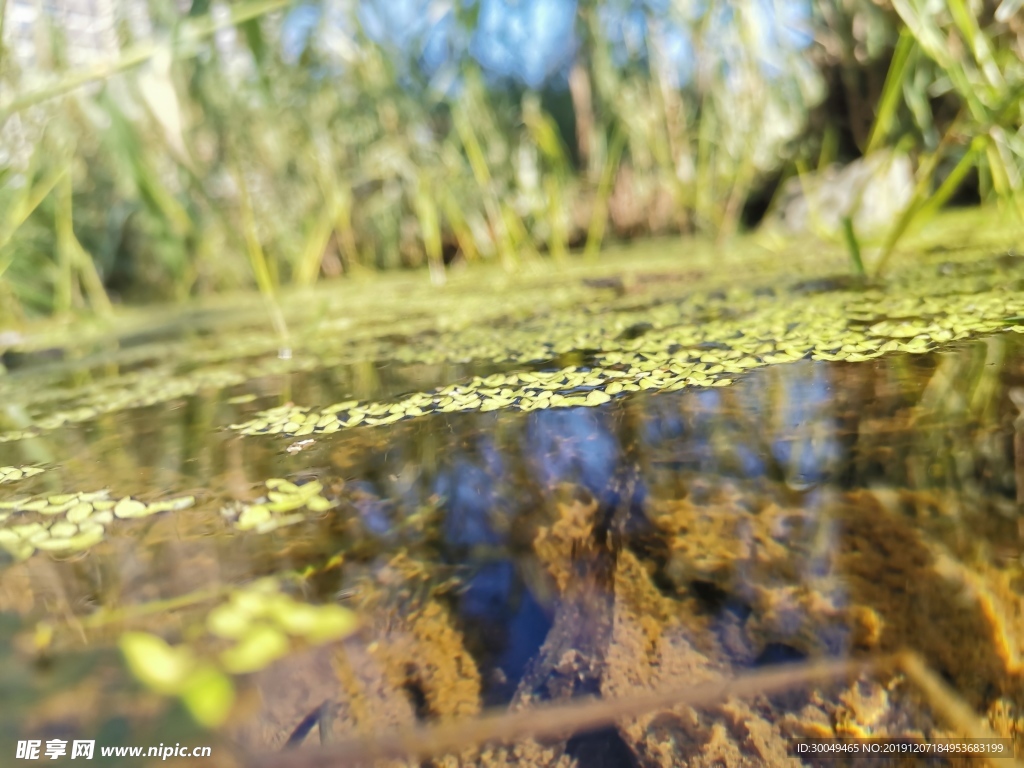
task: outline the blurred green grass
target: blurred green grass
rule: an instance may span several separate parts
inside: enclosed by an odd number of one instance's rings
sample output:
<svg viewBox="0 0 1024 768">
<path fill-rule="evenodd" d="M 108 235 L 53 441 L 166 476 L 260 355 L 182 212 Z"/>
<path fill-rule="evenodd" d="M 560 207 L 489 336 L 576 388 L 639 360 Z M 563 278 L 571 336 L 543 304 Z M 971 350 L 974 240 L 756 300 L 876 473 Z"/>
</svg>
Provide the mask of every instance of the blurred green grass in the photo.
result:
<svg viewBox="0 0 1024 768">
<path fill-rule="evenodd" d="M 595 256 L 606 238 L 677 232 L 713 236 L 724 246 L 781 178 L 887 151 L 909 156 L 915 173 L 912 193 L 879 234 L 855 231 L 856 210 L 846 211 L 836 240 L 847 244 L 855 268 L 880 276 L 908 231 L 923 224 L 969 181 L 981 203 L 994 203 L 1014 215 L 1024 215 L 1024 24 L 1012 1 L 814 0 L 810 49 L 784 52 L 781 73 L 763 65 L 764 31 L 742 1 L 710 3 L 702 17 L 689 20 L 698 67 L 691 82 L 677 87 L 668 72 L 652 18 L 644 57 L 616 62 L 593 2 L 580 2 L 576 24 L 581 46 L 566 93 L 493 86 L 471 58 L 459 62 L 457 96 L 441 96 L 431 82 L 411 82 L 404 63 L 360 32 L 352 39 L 343 74 L 324 76 L 332 64 L 312 45 L 295 61 L 285 60 L 276 41 L 285 0 L 234 3 L 227 18 L 181 15 L 172 5 L 159 6 L 157 41 L 133 41 L 122 31 L 122 57 L 81 71 L 62 65 L 62 30 L 48 29 L 52 61 L 35 72 L 19 72 L 8 52 L 0 52 L 0 124 L 8 161 L 0 169 L 0 328 L 48 315 L 109 314 L 115 302 L 183 301 L 191 297 L 256 286 L 273 309 L 279 288 L 376 270 L 424 267 L 435 284 L 443 282 L 450 263 L 496 260 L 511 270 L 536 258 L 566 259 L 574 248 Z M 215 43 L 217 31 L 237 26 L 251 77 L 238 77 Z M 709 23 L 723 7 L 733 10 L 726 28 Z M 845 97 L 847 114 L 836 114 L 834 94 Z M 838 147 L 837 134 L 850 134 L 853 146 Z M 860 193 L 852 207 L 872 204 Z M 567 108 L 573 120 L 556 119 Z"/>
</svg>

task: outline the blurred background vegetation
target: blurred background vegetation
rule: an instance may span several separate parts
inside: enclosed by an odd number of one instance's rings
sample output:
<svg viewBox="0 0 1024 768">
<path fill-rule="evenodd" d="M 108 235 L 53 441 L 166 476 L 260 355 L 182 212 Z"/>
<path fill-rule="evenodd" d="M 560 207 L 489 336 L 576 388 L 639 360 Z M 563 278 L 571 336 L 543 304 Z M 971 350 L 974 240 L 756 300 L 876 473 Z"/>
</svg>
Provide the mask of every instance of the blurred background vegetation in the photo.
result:
<svg viewBox="0 0 1024 768">
<path fill-rule="evenodd" d="M 903 233 L 949 203 L 994 203 L 1011 215 L 1024 214 L 1024 11 L 1020 0 L 326 0 L 182 0 L 0 0 L 0 331 L 36 317 L 110 313 L 113 303 L 172 300 L 256 286 L 265 294 L 346 274 L 426 266 L 435 283 L 464 263 L 493 261 L 512 269 L 533 259 L 564 259 L 575 249 L 593 256 L 603 241 L 666 233 L 694 233 L 727 240 L 762 222 L 775 238 L 809 234 L 846 243 L 856 270 L 880 273 Z"/>
</svg>

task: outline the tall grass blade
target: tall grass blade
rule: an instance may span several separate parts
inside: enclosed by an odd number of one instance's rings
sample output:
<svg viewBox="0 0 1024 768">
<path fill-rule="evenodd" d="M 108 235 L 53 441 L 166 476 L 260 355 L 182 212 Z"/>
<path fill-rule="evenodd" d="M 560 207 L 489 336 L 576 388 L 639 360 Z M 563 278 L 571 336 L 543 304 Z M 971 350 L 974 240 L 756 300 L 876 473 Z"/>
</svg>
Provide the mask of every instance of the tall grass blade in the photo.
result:
<svg viewBox="0 0 1024 768">
<path fill-rule="evenodd" d="M 338 216 L 337 206 L 325 201 L 306 238 L 301 252 L 294 276 L 294 280 L 297 285 L 307 287 L 313 285 L 317 280 L 321 267 L 323 256 L 328 244 Z"/>
<path fill-rule="evenodd" d="M 460 250 L 465 259 L 470 262 L 477 261 L 480 257 L 476 240 L 459 203 L 450 190 L 446 187 L 441 190 L 440 202 L 445 217 L 454 234 Z"/>
<path fill-rule="evenodd" d="M 442 252 L 442 242 L 440 221 L 436 204 L 432 196 L 433 190 L 429 189 L 429 185 L 421 180 L 416 191 L 414 207 L 419 224 L 432 282 L 436 285 L 443 285 L 446 280 Z"/>
<path fill-rule="evenodd" d="M 858 278 L 866 278 L 866 271 L 863 263 L 859 241 L 857 237 L 853 223 L 853 219 L 851 215 L 844 215 L 841 220 L 842 235 L 848 251 L 851 260 L 851 264 L 854 275 Z"/>
<path fill-rule="evenodd" d="M 879 149 L 882 143 L 892 132 L 895 122 L 895 115 L 901 100 L 905 83 L 912 70 L 908 67 L 915 45 L 915 38 L 908 28 L 904 28 L 900 34 L 883 87 L 875 117 L 864 154 L 868 154 Z"/>
<path fill-rule="evenodd" d="M 67 171 L 67 164 L 61 164 L 58 168 L 35 185 L 25 187 L 14 203 L 8 210 L 0 234 L 0 249 L 4 248 L 18 230 L 51 192 Z M 0 276 L 5 270 L 0 266 Z"/>
<path fill-rule="evenodd" d="M 959 134 L 963 115 L 962 111 L 948 129 L 939 145 L 921 164 L 918 170 L 917 181 L 909 201 L 889 230 L 884 241 L 873 269 L 873 275 L 876 279 L 881 278 L 897 243 L 901 239 L 920 210 L 929 200 L 929 187 L 936 169 L 950 146 Z"/>
<path fill-rule="evenodd" d="M 267 307 L 271 322 L 284 345 L 283 350 L 288 349 L 288 329 L 277 296 L 277 282 L 261 243 L 256 227 L 250 194 L 243 173 L 237 168 L 234 175 L 239 193 L 241 220 L 247 255 L 259 290 Z"/>
<path fill-rule="evenodd" d="M 485 156 L 465 109 L 464 105 L 458 104 L 452 111 L 453 122 L 468 159 L 474 178 L 481 192 L 483 203 L 491 225 L 495 232 L 499 251 L 504 267 L 511 268 L 518 261 L 511 235 L 508 229 L 502 208 L 494 193 L 491 175 Z"/>
<path fill-rule="evenodd" d="M 976 166 L 980 149 L 985 143 L 983 138 L 979 137 L 973 141 L 964 154 L 947 176 L 939 187 L 921 207 L 917 214 L 921 221 L 926 221 L 936 215 L 957 190 L 972 168 Z"/>
<path fill-rule="evenodd" d="M 948 5 L 955 24 L 966 41 L 975 59 L 988 82 L 994 89 L 1000 89 L 1004 87 L 1004 80 L 999 68 L 994 59 L 990 44 L 986 36 L 982 31 L 972 10 L 964 0 L 948 0 Z"/>
<path fill-rule="evenodd" d="M 616 126 L 610 140 L 594 202 L 584 252 L 585 258 L 592 259 L 596 258 L 603 241 L 608 218 L 608 205 L 614 183 L 626 142 L 626 131 L 620 126 Z"/>
</svg>

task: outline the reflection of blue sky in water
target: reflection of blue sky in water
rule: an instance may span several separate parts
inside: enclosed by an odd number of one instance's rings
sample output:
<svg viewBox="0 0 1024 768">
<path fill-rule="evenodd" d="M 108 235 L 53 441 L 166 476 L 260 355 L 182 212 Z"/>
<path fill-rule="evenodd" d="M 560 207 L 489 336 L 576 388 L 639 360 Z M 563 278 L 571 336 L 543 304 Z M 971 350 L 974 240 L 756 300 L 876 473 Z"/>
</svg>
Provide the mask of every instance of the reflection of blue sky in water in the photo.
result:
<svg viewBox="0 0 1024 768">
<path fill-rule="evenodd" d="M 491 78 L 508 79 L 536 88 L 552 81 L 563 81 L 578 48 L 576 0 L 427 0 L 364 0 L 357 5 L 356 16 L 365 35 L 388 50 L 399 65 L 415 64 L 429 77 L 458 63 L 466 54 L 473 56 Z M 684 15 L 668 0 L 613 0 L 598 6 L 597 16 L 616 66 L 646 62 L 653 51 L 648 48 L 652 40 L 671 85 L 682 86 L 693 80 L 696 62 L 690 29 L 701 23 L 706 3 L 690 3 Z M 805 28 L 810 15 L 807 0 L 751 0 L 743 5 L 744 25 L 754 42 L 764 70 L 784 72 L 786 54 L 811 43 Z M 286 18 L 282 35 L 282 44 L 286 59 L 294 61 L 312 39 L 325 49 L 337 49 L 337 38 L 351 38 L 354 34 L 351 21 L 339 9 L 328 10 L 325 18 L 320 5 L 304 5 L 292 10 Z M 728 5 L 712 21 L 710 39 L 721 39 L 725 47 L 736 22 Z M 475 4 L 476 26 L 468 33 L 457 19 L 456 4 L 464 10 Z M 722 50 L 713 59 L 726 66 L 728 51 Z"/>
<path fill-rule="evenodd" d="M 487 652 L 494 654 L 493 667 L 502 671 L 504 682 L 484 679 L 485 704 L 492 706 L 509 702 L 530 661 L 544 641 L 551 626 L 551 620 L 522 580 L 514 560 L 502 559 L 481 563 L 460 591 L 459 611 L 464 620 L 475 621 L 487 642 Z"/>
<path fill-rule="evenodd" d="M 698 390 L 685 395 L 693 405 L 682 411 L 674 398 L 652 397 L 645 407 L 645 420 L 640 434 L 641 454 L 645 456 L 657 455 L 662 463 L 683 467 L 713 476 L 756 478 L 768 473 L 770 464 L 778 468 L 792 487 L 804 488 L 826 481 L 841 455 L 828 370 L 821 366 L 799 363 L 789 367 L 784 376 L 768 372 L 764 388 L 738 387 L 727 393 L 717 390 Z"/>
<path fill-rule="evenodd" d="M 506 471 L 506 463 L 490 436 L 480 436 L 472 451 L 461 452 L 449 457 L 444 468 L 439 472 L 434 485 L 434 493 L 445 500 L 444 536 L 447 543 L 455 547 L 472 547 L 482 545 L 495 545 L 501 542 L 500 527 L 495 520 L 502 513 L 504 504 L 501 491 Z"/>
<path fill-rule="evenodd" d="M 836 369 L 821 363 L 807 361 L 769 368 L 734 387 L 640 396 L 601 407 L 540 410 L 529 413 L 460 414 L 426 419 L 404 439 L 389 443 L 380 465 L 347 484 L 364 531 L 381 540 L 399 542 L 406 536 L 396 524 L 418 511 L 431 496 L 439 503 L 438 557 L 465 579 L 456 597 L 459 616 L 493 641 L 490 663 L 504 672 L 508 680 L 486 683 L 489 704 L 504 704 L 550 625 L 545 594 L 529 556 L 535 526 L 554 523 L 569 485 L 585 489 L 600 502 L 604 521 L 620 509 L 616 480 L 638 473 L 628 528 L 642 544 L 652 515 L 679 498 L 718 515 L 749 508 L 745 500 L 774 499 L 784 507 L 802 508 L 806 514 L 780 517 L 780 525 L 792 526 L 806 546 L 794 551 L 793 572 L 780 575 L 775 587 L 816 590 L 840 610 L 848 601 L 842 584 L 831 572 L 838 524 L 830 511 L 836 497 L 836 471 L 850 445 L 843 444 L 832 382 Z M 740 557 L 732 564 L 734 589 L 716 607 L 715 583 L 706 584 L 715 630 L 725 634 L 744 624 L 766 577 L 756 557 Z M 775 625 L 765 649 L 750 647 L 746 664 L 785 659 L 790 640 L 806 629 L 804 609 L 796 604 L 786 615 L 793 625 Z M 817 640 L 832 653 L 843 653 L 849 642 L 847 627 L 827 623 L 816 629 Z M 724 528 L 740 550 L 764 546 L 756 527 L 743 519 L 734 529 Z M 806 491 L 792 497 L 776 480 Z"/>
<path fill-rule="evenodd" d="M 629 442 L 636 440 L 635 454 L 640 470 L 638 494 L 673 492 L 658 485 L 666 480 L 661 470 L 695 472 L 710 479 L 731 477 L 748 480 L 771 475 L 797 489 L 808 489 L 828 482 L 842 452 L 837 432 L 827 368 L 814 364 L 795 364 L 762 387 L 737 387 L 731 391 L 699 390 L 680 396 L 657 396 L 647 399 L 634 437 L 624 433 L 612 408 L 578 408 L 537 411 L 522 418 L 515 451 L 510 444 L 499 445 L 490 429 L 446 456 L 431 484 L 431 492 L 442 498 L 445 511 L 444 538 L 449 545 L 458 548 L 500 544 L 505 538 L 507 522 L 520 512 L 510 491 L 521 478 L 547 496 L 562 484 L 581 486 L 603 504 L 614 502 L 615 478 L 628 473 Z M 411 511 L 416 504 L 409 498 L 404 505 Z"/>
<path fill-rule="evenodd" d="M 820 483 L 828 476 L 829 470 L 841 456 L 837 436 L 837 427 L 832 414 L 834 408 L 828 371 L 825 367 L 803 363 L 795 365 L 789 375 L 781 378 L 780 385 L 783 389 L 773 410 L 775 414 L 774 422 L 777 432 L 772 443 L 772 451 L 777 461 L 785 468 L 787 481 L 795 487 L 803 487 Z"/>
<path fill-rule="evenodd" d="M 704 477 L 713 483 L 730 478 L 784 480 L 791 488 L 810 491 L 830 484 L 846 450 L 840 437 L 828 367 L 804 361 L 761 373 L 761 385 L 648 396 L 630 406 L 631 416 L 616 406 L 541 410 L 528 414 L 495 414 L 453 423 L 476 425 L 442 451 L 435 469 L 425 471 L 416 445 L 400 442 L 389 449 L 386 465 L 371 481 L 354 481 L 349 488 L 358 491 L 357 512 L 369 532 L 385 537 L 395 521 L 413 514 L 430 494 L 441 500 L 444 520 L 442 535 L 446 545 L 458 550 L 505 545 L 518 515 L 531 512 L 521 505 L 555 499 L 560 485 L 583 487 L 604 506 L 616 503 L 616 479 L 631 476 L 634 461 L 639 472 L 636 497 L 672 498 L 686 490 L 678 485 L 678 477 Z M 812 493 L 807 494 L 807 506 L 813 507 Z"/>
<path fill-rule="evenodd" d="M 614 432 L 606 411 L 594 408 L 570 408 L 538 411 L 530 414 L 522 445 L 524 454 L 533 470 L 534 478 L 540 486 L 549 489 L 563 483 L 570 483 L 586 488 L 597 500 L 604 500 L 605 494 L 614 491 L 610 486 L 621 460 L 620 439 Z"/>
</svg>

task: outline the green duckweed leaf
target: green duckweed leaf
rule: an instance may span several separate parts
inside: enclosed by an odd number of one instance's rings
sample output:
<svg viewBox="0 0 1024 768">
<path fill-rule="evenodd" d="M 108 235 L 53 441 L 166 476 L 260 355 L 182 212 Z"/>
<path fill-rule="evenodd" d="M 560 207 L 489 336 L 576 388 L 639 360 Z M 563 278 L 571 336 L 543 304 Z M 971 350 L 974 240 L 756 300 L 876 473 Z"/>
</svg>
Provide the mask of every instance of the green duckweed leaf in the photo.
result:
<svg viewBox="0 0 1024 768">
<path fill-rule="evenodd" d="M 247 530 L 254 529 L 270 520 L 272 515 L 271 510 L 265 505 L 253 505 L 243 509 L 239 515 L 236 523 L 236 527 L 241 530 Z"/>
<path fill-rule="evenodd" d="M 203 665 L 188 676 L 182 687 L 180 694 L 182 702 L 197 723 L 207 728 L 216 728 L 224 723 L 231 711 L 235 701 L 235 688 L 230 678 L 211 665 Z"/>
<path fill-rule="evenodd" d="M 234 674 L 241 674 L 253 672 L 263 669 L 271 663 L 287 654 L 290 645 L 286 635 L 276 628 L 265 624 L 254 624 L 235 646 L 223 652 L 220 657 L 225 670 Z"/>
<path fill-rule="evenodd" d="M 19 467 L 11 466 L 4 466 L 0 468 L 0 484 L 15 482 L 35 476 L 45 471 L 42 468 L 30 466 Z"/>
<path fill-rule="evenodd" d="M 57 522 L 52 525 L 49 530 L 51 536 L 58 538 L 69 538 L 75 535 L 78 531 L 78 527 L 76 524 L 69 522 Z"/>
<path fill-rule="evenodd" d="M 248 630 L 253 620 L 253 614 L 239 606 L 236 602 L 230 602 L 213 609 L 207 617 L 207 628 L 214 635 L 228 639 L 236 639 L 243 636 Z"/>
<path fill-rule="evenodd" d="M 92 504 L 85 502 L 79 502 L 68 509 L 65 516 L 68 521 L 74 523 L 78 523 L 83 521 L 90 517 L 93 513 L 94 508 Z"/>
<path fill-rule="evenodd" d="M 171 511 L 180 511 L 194 506 L 196 499 L 192 496 L 187 496 L 151 503 L 147 507 L 148 513 L 153 514 Z"/>
<path fill-rule="evenodd" d="M 315 496 L 307 501 L 306 506 L 309 511 L 318 513 L 329 510 L 334 505 L 329 500 L 321 496 Z"/>
<path fill-rule="evenodd" d="M 138 680 L 153 690 L 163 694 L 171 695 L 180 692 L 195 667 L 195 661 L 189 649 L 171 647 L 161 638 L 145 632 L 126 632 L 120 637 L 119 646 L 132 673 Z"/>
<path fill-rule="evenodd" d="M 133 499 L 129 497 L 125 497 L 116 503 L 113 509 L 114 515 L 119 518 L 124 519 L 143 517 L 149 514 L 147 507 L 144 503 Z"/>
</svg>

